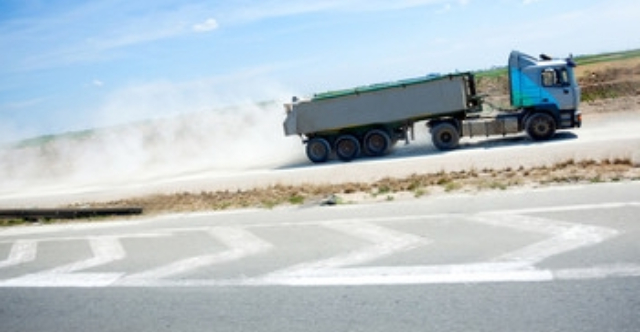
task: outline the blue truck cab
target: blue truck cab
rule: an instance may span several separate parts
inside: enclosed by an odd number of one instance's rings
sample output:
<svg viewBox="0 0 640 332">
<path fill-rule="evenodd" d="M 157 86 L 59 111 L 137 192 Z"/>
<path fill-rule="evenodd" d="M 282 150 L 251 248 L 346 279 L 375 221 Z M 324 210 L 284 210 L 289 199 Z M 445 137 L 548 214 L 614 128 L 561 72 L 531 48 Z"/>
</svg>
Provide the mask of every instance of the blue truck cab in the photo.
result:
<svg viewBox="0 0 640 332">
<path fill-rule="evenodd" d="M 543 133 L 545 128 L 539 126 L 553 126 L 557 129 L 564 129 L 580 127 L 582 123 L 581 112 L 579 111 L 580 89 L 574 73 L 575 63 L 571 58 L 565 59 L 554 59 L 542 54 L 539 59 L 514 50 L 510 55 L 508 68 L 509 72 L 510 96 L 512 107 L 522 110 L 522 125 L 531 137 L 544 139 L 546 137 L 536 137 L 536 124 L 529 121 L 537 121 L 539 128 L 539 133 Z"/>
</svg>

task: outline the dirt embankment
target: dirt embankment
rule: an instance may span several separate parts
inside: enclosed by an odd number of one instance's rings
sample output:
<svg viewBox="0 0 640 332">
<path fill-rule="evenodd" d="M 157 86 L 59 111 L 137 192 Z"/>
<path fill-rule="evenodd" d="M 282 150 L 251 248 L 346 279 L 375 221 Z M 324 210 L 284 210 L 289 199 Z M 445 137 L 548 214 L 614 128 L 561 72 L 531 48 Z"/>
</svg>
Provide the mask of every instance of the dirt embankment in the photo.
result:
<svg viewBox="0 0 640 332">
<path fill-rule="evenodd" d="M 440 172 L 432 174 L 414 174 L 405 178 L 386 178 L 370 183 L 355 182 L 342 184 L 290 186 L 278 185 L 248 190 L 190 193 L 161 194 L 87 205 L 93 208 L 141 206 L 147 214 L 156 214 L 174 212 L 208 211 L 244 208 L 271 208 L 282 205 L 308 205 L 387 201 L 456 192 L 474 193 L 489 190 L 505 190 L 512 187 L 533 188 L 559 184 L 600 183 L 605 182 L 636 181 L 640 180 L 640 165 L 629 159 L 599 160 L 580 161 L 570 160 L 550 166 L 530 168 L 518 168 L 471 170 L 450 173 Z"/>
<path fill-rule="evenodd" d="M 606 61 L 580 65 L 576 69 L 576 74 L 581 90 L 581 110 L 586 114 L 636 110 L 640 108 L 640 58 L 631 58 L 612 62 Z M 487 102 L 500 108 L 509 108 L 508 79 L 506 73 L 501 75 L 483 76 L 478 77 L 478 89 L 480 94 L 488 95 Z"/>
</svg>

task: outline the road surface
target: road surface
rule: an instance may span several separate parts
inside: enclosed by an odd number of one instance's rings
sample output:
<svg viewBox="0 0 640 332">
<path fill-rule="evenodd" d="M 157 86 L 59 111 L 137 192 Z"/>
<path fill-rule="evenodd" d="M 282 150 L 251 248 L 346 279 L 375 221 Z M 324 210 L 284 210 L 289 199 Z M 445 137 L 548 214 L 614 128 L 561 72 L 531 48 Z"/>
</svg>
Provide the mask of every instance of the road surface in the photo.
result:
<svg viewBox="0 0 640 332">
<path fill-rule="evenodd" d="M 415 174 L 476 169 L 502 169 L 548 165 L 569 160 L 628 158 L 640 163 L 640 121 L 639 112 L 624 112 L 604 115 L 593 115 L 585 118 L 585 127 L 567 132 L 560 132 L 555 139 L 545 142 L 531 142 L 522 134 L 508 137 L 463 139 L 461 149 L 448 152 L 437 151 L 430 143 L 426 128 L 416 126 L 416 140 L 407 146 L 400 144 L 391 154 L 381 158 L 364 158 L 348 163 L 334 161 L 321 165 L 313 165 L 305 158 L 303 145 L 299 144 L 299 150 L 287 151 L 292 157 L 275 166 L 244 169 L 239 165 L 237 170 L 230 169 L 226 170 L 212 169 L 187 172 L 181 172 L 178 164 L 175 173 L 148 177 L 137 175 L 133 179 L 122 173 L 122 178 L 102 179 L 98 173 L 93 181 L 81 183 L 63 179 L 46 183 L 26 183 L 18 189 L 3 190 L 0 183 L 0 208 L 52 207 L 56 205 L 120 199 L 159 193 L 192 192 L 198 193 L 205 191 L 248 189 L 273 185 L 301 185 L 311 183 L 334 183 L 375 181 L 387 177 L 405 177 Z M 293 141 L 297 138 L 282 138 Z"/>
<path fill-rule="evenodd" d="M 638 331 L 640 317 L 640 183 L 630 182 L 500 192 L 423 198 L 410 201 L 324 207 L 308 207 L 167 216 L 151 219 L 9 228 L 0 230 L 0 331 L 134 330 L 139 331 L 426 331 Z"/>
</svg>

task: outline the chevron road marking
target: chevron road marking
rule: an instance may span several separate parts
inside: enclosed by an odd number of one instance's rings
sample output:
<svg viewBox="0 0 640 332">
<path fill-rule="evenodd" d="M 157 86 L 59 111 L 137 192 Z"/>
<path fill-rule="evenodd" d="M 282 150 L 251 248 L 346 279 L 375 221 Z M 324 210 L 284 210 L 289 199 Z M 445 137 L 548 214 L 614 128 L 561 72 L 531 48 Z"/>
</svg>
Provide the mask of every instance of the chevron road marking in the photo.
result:
<svg viewBox="0 0 640 332">
<path fill-rule="evenodd" d="M 469 220 L 479 223 L 489 225 L 517 229 L 525 232 L 542 233 L 552 237 L 506 254 L 496 258 L 495 261 L 516 262 L 524 262 L 533 265 L 553 256 L 583 247 L 594 245 L 607 240 L 618 235 L 618 231 L 610 228 L 572 223 L 557 220 L 521 215 L 491 213 L 471 216 Z"/>
<path fill-rule="evenodd" d="M 83 270 L 107 264 L 115 261 L 124 259 L 126 257 L 126 253 L 118 238 L 109 236 L 104 237 L 92 237 L 88 239 L 93 253 L 93 257 L 89 259 L 80 261 L 66 265 L 44 272 L 45 273 L 64 274 Z"/>
<path fill-rule="evenodd" d="M 18 240 L 13 244 L 10 252 L 8 258 L 0 262 L 0 268 L 3 268 L 17 265 L 33 261 L 36 257 L 37 251 L 37 241 L 33 240 Z"/>
<path fill-rule="evenodd" d="M 537 217 L 529 214 L 559 211 L 574 211 L 592 209 L 609 209 L 627 207 L 640 207 L 640 202 L 626 203 L 605 203 L 597 205 L 581 205 L 513 210 L 490 211 L 471 215 L 452 214 L 438 216 L 437 220 L 451 216 L 482 225 L 513 229 L 520 232 L 545 234 L 546 239 L 498 256 L 488 261 L 454 265 L 410 266 L 360 266 L 400 252 L 416 249 L 432 243 L 423 237 L 380 226 L 380 223 L 432 219 L 433 215 L 339 220 L 312 222 L 301 222 L 305 225 L 318 225 L 370 243 L 360 248 L 335 256 L 296 265 L 252 278 L 198 280 L 172 277 L 183 275 L 203 267 L 235 261 L 269 251 L 274 246 L 248 231 L 245 227 L 266 227 L 270 225 L 259 224 L 236 227 L 197 227 L 192 230 L 205 231 L 229 249 L 220 252 L 182 259 L 169 264 L 138 273 L 128 275 L 124 273 L 87 273 L 82 271 L 127 257 L 119 241 L 123 236 L 88 237 L 93 257 L 42 272 L 7 280 L 0 280 L 0 287 L 163 287 L 283 286 L 357 286 L 380 285 L 510 282 L 545 282 L 557 280 L 587 280 L 620 277 L 640 277 L 640 264 L 603 265 L 580 268 L 549 270 L 535 267 L 542 261 L 561 254 L 599 244 L 620 235 L 620 231 L 611 228 Z M 38 242 L 44 239 L 28 240 L 14 240 L 7 259 L 0 261 L 0 269 L 35 261 Z M 184 229 L 164 229 L 156 236 L 169 236 Z M 273 227 L 287 226 L 275 223 Z"/>
<path fill-rule="evenodd" d="M 340 267 L 361 264 L 376 260 L 393 254 L 398 252 L 412 249 L 429 244 L 430 241 L 415 235 L 399 232 L 388 228 L 359 221 L 351 221 L 338 223 L 334 222 L 323 224 L 324 227 L 358 238 L 363 239 L 372 243 L 372 245 L 351 252 L 326 259 L 320 260 L 314 262 L 302 263 L 270 274 L 275 276 L 282 275 L 302 275 L 306 273 L 313 273 L 314 271 L 332 269 Z"/>
<path fill-rule="evenodd" d="M 89 241 L 93 254 L 92 258 L 65 265 L 46 271 L 34 274 L 30 274 L 17 278 L 7 280 L 0 282 L 3 286 L 14 287 L 24 286 L 51 287 L 96 287 L 109 285 L 122 276 L 122 273 L 86 273 L 72 274 L 72 272 L 79 271 L 107 264 L 111 262 L 125 258 L 126 254 L 118 239 L 113 237 L 91 237 Z M 34 259 L 35 257 L 35 248 L 34 250 Z"/>
<path fill-rule="evenodd" d="M 181 260 L 146 271 L 130 275 L 119 281 L 119 285 L 143 285 L 148 283 L 152 280 L 161 279 L 187 273 L 206 266 L 225 263 L 241 259 L 248 256 L 255 255 L 268 251 L 273 247 L 271 244 L 261 239 L 241 228 L 235 227 L 217 227 L 209 230 L 210 235 L 227 246 L 229 250 L 214 254 L 197 256 Z"/>
<path fill-rule="evenodd" d="M 94 257 L 88 259 L 82 260 L 41 272 L 26 275 L 16 278 L 0 281 L 0 287 L 102 287 L 110 285 L 122 277 L 125 273 L 73 273 L 103 265 L 126 258 L 126 253 L 120 242 L 119 238 L 126 237 L 140 237 L 144 238 L 166 236 L 166 234 L 135 234 L 129 235 L 94 237 L 88 239 Z M 31 241 L 28 246 L 23 243 L 21 249 L 15 250 L 30 261 L 35 259 L 37 242 Z M 84 238 L 72 237 L 74 238 L 64 238 L 38 239 L 39 242 L 49 241 L 88 240 Z M 16 261 L 13 265 L 25 263 L 28 262 L 24 259 L 21 261 Z"/>
</svg>

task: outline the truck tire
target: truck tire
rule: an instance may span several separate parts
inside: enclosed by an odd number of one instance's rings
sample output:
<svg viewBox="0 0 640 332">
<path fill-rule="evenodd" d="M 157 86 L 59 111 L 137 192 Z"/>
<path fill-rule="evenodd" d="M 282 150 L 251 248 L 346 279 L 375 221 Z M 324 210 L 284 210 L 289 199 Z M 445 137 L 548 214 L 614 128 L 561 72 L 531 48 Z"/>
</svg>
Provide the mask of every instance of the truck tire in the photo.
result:
<svg viewBox="0 0 640 332">
<path fill-rule="evenodd" d="M 306 153 L 309 160 L 315 163 L 319 163 L 326 162 L 329 158 L 331 151 L 331 147 L 329 143 L 326 139 L 317 137 L 311 139 L 307 142 L 306 149 Z"/>
<path fill-rule="evenodd" d="M 371 156 L 381 156 L 387 152 L 391 145 L 391 139 L 388 133 L 383 130 L 377 129 L 373 129 L 366 133 L 363 141 L 365 153 Z"/>
<path fill-rule="evenodd" d="M 343 161 L 350 161 L 354 159 L 359 156 L 361 149 L 360 143 L 354 136 L 350 135 L 342 135 L 337 138 L 335 145 L 336 154 L 339 159 Z"/>
<path fill-rule="evenodd" d="M 550 115 L 546 113 L 535 113 L 529 117 L 526 121 L 525 125 L 525 129 L 528 135 L 532 140 L 537 141 L 547 140 L 554 136 L 556 129 L 556 122 L 554 118 Z"/>
<path fill-rule="evenodd" d="M 432 141 L 436 148 L 442 151 L 452 150 L 458 147 L 460 137 L 457 128 L 452 124 L 448 122 L 443 122 L 434 126 L 431 131 L 432 137 Z"/>
</svg>

